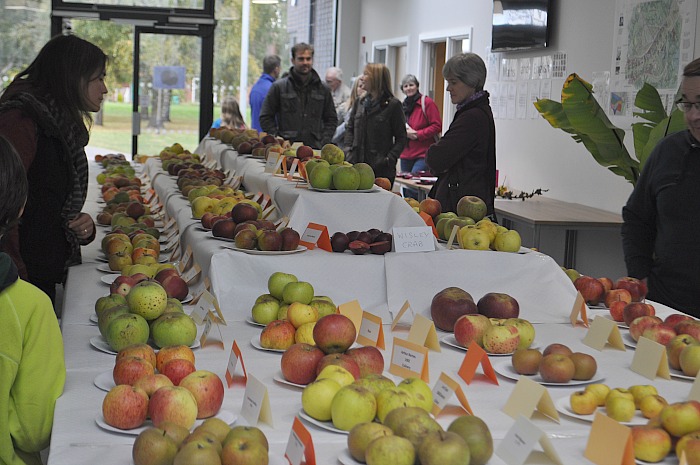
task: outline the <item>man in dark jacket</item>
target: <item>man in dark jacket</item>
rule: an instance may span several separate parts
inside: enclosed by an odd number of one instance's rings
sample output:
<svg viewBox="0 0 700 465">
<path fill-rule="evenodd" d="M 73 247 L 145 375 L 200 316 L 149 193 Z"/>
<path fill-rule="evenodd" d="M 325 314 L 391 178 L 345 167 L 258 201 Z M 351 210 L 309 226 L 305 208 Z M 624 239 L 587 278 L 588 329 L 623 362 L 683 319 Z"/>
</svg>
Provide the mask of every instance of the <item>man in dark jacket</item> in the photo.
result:
<svg viewBox="0 0 700 465">
<path fill-rule="evenodd" d="M 287 77 L 278 80 L 271 87 L 263 104 L 260 115 L 260 124 L 263 131 L 276 136 L 280 136 L 292 142 L 301 142 L 319 150 L 324 145 L 330 143 L 337 126 L 337 115 L 330 91 L 313 68 L 313 46 L 301 42 L 292 48 L 292 66 Z"/>
</svg>

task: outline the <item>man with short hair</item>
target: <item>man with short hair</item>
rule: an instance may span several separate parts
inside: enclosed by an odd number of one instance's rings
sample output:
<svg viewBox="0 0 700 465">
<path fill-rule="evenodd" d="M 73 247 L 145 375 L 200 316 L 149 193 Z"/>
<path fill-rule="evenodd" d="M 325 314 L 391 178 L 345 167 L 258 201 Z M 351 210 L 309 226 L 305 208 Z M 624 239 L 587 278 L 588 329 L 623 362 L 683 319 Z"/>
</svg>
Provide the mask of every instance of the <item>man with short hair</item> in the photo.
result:
<svg viewBox="0 0 700 465">
<path fill-rule="evenodd" d="M 342 117 L 344 114 L 344 104 L 350 97 L 351 92 L 348 86 L 343 83 L 343 74 L 341 69 L 337 67 L 331 67 L 326 70 L 325 79 L 325 83 L 329 88 L 334 101 L 334 105 L 340 121 L 344 120 Z"/>
<path fill-rule="evenodd" d="M 267 55 L 263 60 L 263 73 L 251 89 L 249 97 L 249 102 L 251 110 L 251 127 L 259 131 L 262 131 L 259 119 L 262 105 L 267 94 L 271 86 L 280 75 L 281 67 L 281 60 L 279 56 L 275 55 Z"/>
<path fill-rule="evenodd" d="M 337 126 L 337 116 L 330 91 L 313 68 L 313 47 L 305 43 L 298 43 L 292 49 L 292 66 L 287 77 L 281 78 L 272 85 L 263 104 L 260 115 L 260 123 L 262 130 L 275 136 L 280 136 L 292 142 L 300 142 L 318 150 L 330 142 Z"/>
</svg>

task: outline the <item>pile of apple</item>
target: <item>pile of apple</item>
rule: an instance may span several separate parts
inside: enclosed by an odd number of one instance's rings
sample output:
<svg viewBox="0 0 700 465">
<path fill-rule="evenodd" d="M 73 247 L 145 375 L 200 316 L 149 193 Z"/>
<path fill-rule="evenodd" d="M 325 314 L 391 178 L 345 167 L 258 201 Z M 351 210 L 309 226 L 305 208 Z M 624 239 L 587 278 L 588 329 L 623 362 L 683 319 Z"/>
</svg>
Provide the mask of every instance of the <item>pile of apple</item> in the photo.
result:
<svg viewBox="0 0 700 465">
<path fill-rule="evenodd" d="M 210 130 L 210 136 L 215 138 L 226 144 L 230 144 L 239 154 L 251 154 L 254 156 L 261 157 L 265 155 L 265 149 L 272 147 L 278 147 L 284 150 L 291 146 L 290 142 L 280 137 L 276 137 L 269 134 L 252 129 L 217 128 Z"/>
<path fill-rule="evenodd" d="M 594 357 L 588 354 L 580 352 L 573 352 L 566 344 L 552 343 L 545 348 L 543 352 L 533 348 L 516 350 L 512 355 L 511 362 L 514 370 L 520 375 L 535 375 L 539 373 L 543 381 L 551 383 L 567 383 L 573 380 L 587 381 L 592 379 L 597 371 L 597 363 Z"/>
<path fill-rule="evenodd" d="M 105 235 L 101 241 L 101 248 L 107 258 L 110 269 L 114 271 L 122 271 L 126 266 L 135 264 L 148 265 L 157 265 L 159 261 L 160 251 L 160 244 L 158 239 L 154 236 L 142 230 L 138 230 L 133 232 L 129 235 L 122 232 L 113 232 Z"/>
<path fill-rule="evenodd" d="M 107 424 L 116 428 L 127 430 L 142 426 L 146 419 L 150 418 L 156 428 L 168 420 L 189 430 L 197 419 L 210 418 L 220 411 L 224 396 L 224 386 L 219 376 L 207 370 L 196 370 L 194 366 L 194 355 L 188 346 L 171 346 L 160 349 L 157 354 L 147 344 L 138 344 L 124 348 L 118 353 L 113 371 L 115 386 L 108 392 L 103 401 L 102 408 L 104 420 Z"/>
<path fill-rule="evenodd" d="M 176 267 L 171 263 L 165 263 L 163 264 L 142 264 L 126 265 L 122 270 L 121 275 L 116 278 L 110 286 L 110 293 L 119 293 L 125 296 L 131 288 L 142 281 L 153 280 L 160 284 L 165 291 L 168 298 L 172 298 L 181 302 L 185 300 L 189 294 L 189 287 L 187 283 L 181 276 Z"/>
<path fill-rule="evenodd" d="M 347 443 L 349 453 L 356 461 L 370 465 L 411 465 L 417 463 L 428 465 L 463 464 L 485 465 L 493 454 L 493 440 L 488 427 L 484 421 L 478 417 L 470 415 L 461 416 L 452 421 L 446 431 L 425 411 L 416 407 L 401 407 L 389 413 L 383 423 L 371 422 L 360 423 L 349 431 Z"/>
<path fill-rule="evenodd" d="M 322 147 L 320 158 L 311 157 L 304 162 L 307 179 L 312 188 L 345 191 L 365 190 L 372 189 L 375 183 L 375 174 L 373 169 L 368 163 L 358 163 L 352 164 L 346 161 L 344 152 L 334 144 L 327 144 Z"/>
<path fill-rule="evenodd" d="M 269 461 L 269 443 L 262 430 L 253 426 L 230 426 L 218 418 L 208 418 L 190 433 L 188 429 L 170 422 L 163 422 L 159 428 L 154 427 L 148 428 L 139 434 L 132 449 L 132 457 L 135 465 L 171 464 L 176 465 L 201 464 L 216 465 L 267 465 Z"/>
<path fill-rule="evenodd" d="M 602 302 L 608 308 L 612 311 L 615 306 L 616 312 L 621 314 L 621 310 L 624 306 L 623 303 L 642 302 L 646 296 L 647 292 L 647 287 L 645 283 L 636 278 L 630 277 L 622 277 L 614 282 L 609 278 L 605 277 L 599 278 L 595 278 L 588 276 L 582 275 L 574 280 L 574 286 L 580 292 L 582 296 L 589 305 L 598 305 Z"/>
<path fill-rule="evenodd" d="M 101 297 L 95 303 L 99 331 L 111 348 L 117 352 L 130 345 L 148 343 L 149 337 L 158 348 L 174 345 L 183 345 L 190 346 L 196 340 L 197 328 L 192 318 L 186 314 L 180 301 L 173 298 L 169 298 L 163 286 L 155 280 L 143 280 L 132 286 L 125 282 L 120 282 L 114 292 L 107 296 Z"/>
<path fill-rule="evenodd" d="M 178 143 L 174 143 L 174 144 L 161 150 L 158 156 L 161 161 L 161 165 L 162 169 L 172 175 L 176 174 L 181 169 L 200 164 L 200 158 L 198 154 L 194 154 L 189 151 L 184 149 L 182 145 Z M 177 166 L 177 169 L 173 170 L 173 166 Z"/>
<path fill-rule="evenodd" d="M 330 237 L 332 251 L 341 253 L 347 250 L 351 251 L 354 255 L 362 255 L 369 253 L 382 255 L 390 251 L 392 247 L 393 238 L 391 233 L 384 232 L 375 228 L 364 231 L 351 231 L 347 233 L 340 232 L 336 232 Z"/>
</svg>

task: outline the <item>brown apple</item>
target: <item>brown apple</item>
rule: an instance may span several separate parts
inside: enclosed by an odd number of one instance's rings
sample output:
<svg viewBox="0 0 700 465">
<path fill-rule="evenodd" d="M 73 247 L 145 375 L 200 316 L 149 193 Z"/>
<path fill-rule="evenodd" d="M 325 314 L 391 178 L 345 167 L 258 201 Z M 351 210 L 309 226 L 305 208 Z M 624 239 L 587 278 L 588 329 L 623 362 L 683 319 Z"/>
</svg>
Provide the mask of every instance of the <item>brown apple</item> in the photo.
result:
<svg viewBox="0 0 700 465">
<path fill-rule="evenodd" d="M 533 375 L 537 374 L 539 370 L 539 366 L 543 356 L 539 350 L 535 349 L 519 349 L 514 352 L 511 360 L 513 368 L 518 374 L 525 375 Z"/>
<path fill-rule="evenodd" d="M 574 352 L 568 357 L 573 361 L 575 368 L 575 372 L 573 378 L 575 380 L 587 381 L 593 378 L 597 371 L 597 363 L 594 357 L 588 354 L 579 352 Z"/>
<path fill-rule="evenodd" d="M 552 343 L 545 348 L 543 352 L 543 357 L 552 354 L 560 354 L 568 356 L 572 354 L 573 352 L 569 347 L 563 344 L 559 343 Z"/>
<path fill-rule="evenodd" d="M 444 331 L 452 332 L 454 328 L 455 323 L 460 316 L 467 314 L 474 314 L 479 313 L 471 295 L 467 292 L 457 287 L 449 287 L 437 293 L 433 298 L 431 304 L 431 315 L 436 327 Z"/>
<path fill-rule="evenodd" d="M 519 314 L 519 305 L 516 299 L 505 293 L 499 293 L 491 292 L 484 295 L 477 303 L 477 308 L 479 313 L 489 318 L 497 318 L 501 319 L 514 318 L 518 318 Z"/>
<path fill-rule="evenodd" d="M 572 380 L 575 374 L 576 370 L 574 363 L 569 356 L 555 353 L 544 356 L 541 361 L 539 367 L 539 371 L 540 375 L 545 382 L 558 383 L 567 383 Z"/>
<path fill-rule="evenodd" d="M 297 384 L 307 385 L 316 378 L 316 367 L 325 354 L 318 348 L 309 344 L 303 343 L 298 343 L 293 345 L 282 354 L 281 361 L 281 370 L 284 377 L 287 381 Z"/>
</svg>

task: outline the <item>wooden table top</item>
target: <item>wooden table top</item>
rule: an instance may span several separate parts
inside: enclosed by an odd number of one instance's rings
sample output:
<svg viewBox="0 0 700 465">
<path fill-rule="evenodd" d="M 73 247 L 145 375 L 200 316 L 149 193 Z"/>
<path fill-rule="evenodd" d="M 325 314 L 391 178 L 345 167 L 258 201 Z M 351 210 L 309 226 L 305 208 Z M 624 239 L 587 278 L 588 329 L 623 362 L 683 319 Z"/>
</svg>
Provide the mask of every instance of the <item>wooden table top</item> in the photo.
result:
<svg viewBox="0 0 700 465">
<path fill-rule="evenodd" d="M 566 202 L 540 196 L 524 200 L 516 199 L 512 200 L 504 199 L 495 199 L 495 213 L 536 225 L 574 225 L 578 227 L 591 226 L 595 227 L 606 226 L 620 226 L 623 222 L 621 214 L 603 210 L 579 204 Z"/>
</svg>

